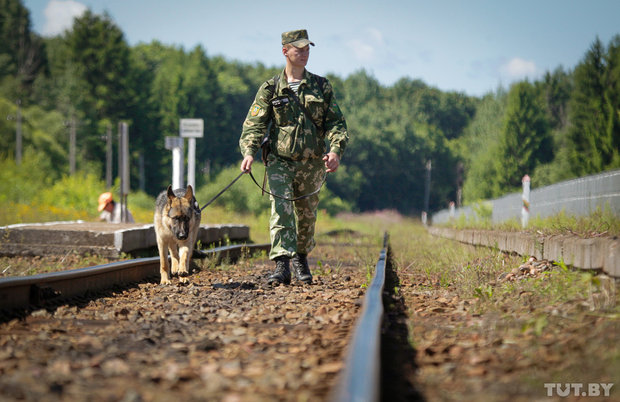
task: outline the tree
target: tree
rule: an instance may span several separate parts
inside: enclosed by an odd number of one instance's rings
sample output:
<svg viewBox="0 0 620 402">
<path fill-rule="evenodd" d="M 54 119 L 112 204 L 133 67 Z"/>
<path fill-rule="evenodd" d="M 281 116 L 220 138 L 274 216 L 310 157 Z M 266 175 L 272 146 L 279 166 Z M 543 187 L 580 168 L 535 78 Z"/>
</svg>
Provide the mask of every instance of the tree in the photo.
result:
<svg viewBox="0 0 620 402">
<path fill-rule="evenodd" d="M 22 4 L 20 0 L 0 0 L 0 78 L 3 95 L 24 100 L 30 96 L 31 87 L 38 74 L 45 71 L 46 65 L 45 47 L 42 39 L 31 31 L 30 13 Z"/>
<path fill-rule="evenodd" d="M 538 165 L 553 160 L 552 146 L 548 122 L 541 103 L 533 85 L 526 81 L 513 85 L 508 94 L 507 105 L 503 129 L 500 137 L 498 153 L 496 161 L 498 175 L 495 182 L 494 197 L 520 188 L 522 177 L 526 174 L 531 174 Z"/>
<path fill-rule="evenodd" d="M 481 100 L 474 117 L 465 130 L 463 137 L 459 139 L 458 144 L 459 153 L 464 162 L 465 178 L 463 186 L 463 199 L 466 204 L 493 197 L 493 182 L 498 174 L 495 161 L 499 152 L 499 134 L 502 130 L 503 120 L 506 108 L 507 93 L 502 90 L 496 93 L 488 94 Z"/>
<path fill-rule="evenodd" d="M 69 48 L 72 61 L 82 67 L 79 73 L 86 83 L 91 105 L 96 112 L 96 119 L 110 118 L 114 119 L 125 118 L 128 107 L 133 100 L 131 96 L 129 79 L 130 75 L 130 50 L 124 38 L 123 32 L 117 27 L 107 14 L 100 16 L 94 14 L 90 11 L 86 11 L 81 17 L 75 19 L 72 30 L 67 34 L 66 40 Z"/>
<path fill-rule="evenodd" d="M 604 142 L 604 150 L 607 154 L 606 160 L 608 161 L 604 168 L 605 170 L 620 167 L 620 35 L 616 35 L 610 42 L 606 56 L 605 95 L 607 118 L 607 123 L 605 129 Z"/>
<path fill-rule="evenodd" d="M 563 129 L 567 126 L 568 120 L 568 104 L 572 90 L 572 85 L 571 76 L 560 67 L 552 72 L 546 72 L 542 83 L 544 94 L 546 107 L 549 117 L 549 121 L 551 129 Z"/>
<path fill-rule="evenodd" d="M 594 42 L 586 54 L 582 62 L 576 67 L 574 75 L 575 87 L 571 98 L 570 109 L 570 115 L 571 127 L 568 133 L 569 156 L 573 173 L 578 176 L 595 173 L 614 167 L 620 167 L 620 158 L 619 154 L 620 142 L 620 129 L 618 111 L 620 107 L 620 98 L 618 94 L 620 78 L 619 67 L 620 62 L 619 37 L 617 36 L 611 41 L 608 53 L 598 38 Z"/>
<path fill-rule="evenodd" d="M 115 128 L 118 121 L 130 119 L 129 111 L 135 101 L 134 83 L 130 82 L 131 73 L 130 52 L 122 31 L 117 27 L 107 14 L 101 16 L 93 14 L 90 10 L 74 20 L 72 28 L 65 36 L 68 56 L 65 72 L 69 71 L 75 74 L 75 78 L 66 81 L 79 90 L 79 97 L 71 100 L 72 104 L 67 119 L 77 118 L 78 148 L 81 161 L 103 164 L 105 157 L 105 131 L 109 121 Z"/>
</svg>

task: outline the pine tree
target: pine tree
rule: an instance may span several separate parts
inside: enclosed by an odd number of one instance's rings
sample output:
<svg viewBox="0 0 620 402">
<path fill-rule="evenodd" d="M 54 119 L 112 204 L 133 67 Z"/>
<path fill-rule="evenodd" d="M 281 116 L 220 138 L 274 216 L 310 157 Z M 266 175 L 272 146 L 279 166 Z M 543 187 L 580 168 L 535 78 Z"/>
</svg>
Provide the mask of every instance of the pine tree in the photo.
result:
<svg viewBox="0 0 620 402">
<path fill-rule="evenodd" d="M 495 196 L 520 188 L 522 177 L 526 174 L 530 175 L 539 164 L 551 160 L 553 156 L 551 146 L 551 140 L 548 122 L 539 98 L 533 85 L 526 81 L 514 85 L 508 95 L 508 101 L 504 124 L 499 143 L 499 154 L 496 159 L 498 175 L 494 187 Z"/>
<path fill-rule="evenodd" d="M 583 61 L 576 67 L 574 75 L 575 86 L 571 100 L 570 115 L 571 127 L 568 134 L 569 155 L 571 168 L 576 176 L 580 176 L 600 172 L 607 169 L 620 166 L 619 148 L 620 144 L 620 125 L 619 121 L 620 99 L 619 93 L 620 87 L 620 39 L 617 35 L 611 43 L 607 52 L 598 37 L 586 54 Z"/>
</svg>

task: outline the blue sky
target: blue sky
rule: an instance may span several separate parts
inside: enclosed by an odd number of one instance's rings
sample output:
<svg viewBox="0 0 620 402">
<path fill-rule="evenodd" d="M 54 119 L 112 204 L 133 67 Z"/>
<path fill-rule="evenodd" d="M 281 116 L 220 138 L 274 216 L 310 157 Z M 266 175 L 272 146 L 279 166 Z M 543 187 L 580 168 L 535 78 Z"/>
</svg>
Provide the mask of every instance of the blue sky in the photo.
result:
<svg viewBox="0 0 620 402">
<path fill-rule="evenodd" d="M 560 66 L 570 70 L 577 65 L 597 36 L 606 46 L 613 36 L 620 34 L 620 0 L 423 0 L 328 1 L 324 0 L 301 1 L 197 0 L 23 0 L 24 5 L 30 10 L 33 29 L 44 36 L 53 36 L 70 27 L 73 16 L 78 15 L 88 8 L 99 14 L 107 12 L 124 33 L 130 45 L 157 40 L 165 44 L 183 46 L 187 51 L 200 44 L 209 56 L 222 55 L 227 59 L 252 63 L 261 62 L 268 66 L 284 66 L 279 35 L 284 31 L 301 28 L 308 29 L 310 38 L 317 46 L 312 48 L 308 69 L 319 74 L 333 73 L 343 78 L 356 71 L 364 69 L 386 87 L 403 77 L 421 80 L 444 91 L 461 91 L 469 95 L 480 96 L 523 78 L 536 79 Z"/>
</svg>

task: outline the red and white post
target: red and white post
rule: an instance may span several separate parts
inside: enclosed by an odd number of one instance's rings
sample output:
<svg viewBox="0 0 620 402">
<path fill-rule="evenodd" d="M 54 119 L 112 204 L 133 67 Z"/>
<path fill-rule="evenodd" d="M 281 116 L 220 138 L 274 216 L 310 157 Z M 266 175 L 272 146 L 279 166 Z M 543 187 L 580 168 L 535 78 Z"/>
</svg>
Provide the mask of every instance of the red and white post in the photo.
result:
<svg viewBox="0 0 620 402">
<path fill-rule="evenodd" d="M 526 174 L 522 179 L 522 214 L 521 218 L 522 228 L 527 227 L 529 218 L 530 198 L 530 177 Z"/>
</svg>

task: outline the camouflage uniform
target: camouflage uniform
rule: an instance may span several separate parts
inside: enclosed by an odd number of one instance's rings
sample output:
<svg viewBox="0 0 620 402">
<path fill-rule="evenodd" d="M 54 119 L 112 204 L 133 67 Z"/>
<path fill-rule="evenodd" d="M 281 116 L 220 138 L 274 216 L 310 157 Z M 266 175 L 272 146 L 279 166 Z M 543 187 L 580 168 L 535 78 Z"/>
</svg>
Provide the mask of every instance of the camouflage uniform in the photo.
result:
<svg viewBox="0 0 620 402">
<path fill-rule="evenodd" d="M 288 198 L 293 198 L 310 193 L 320 186 L 325 174 L 325 169 L 322 157 L 327 152 L 325 140 L 329 141 L 329 152 L 334 152 L 341 158 L 348 140 L 348 135 L 345 120 L 335 100 L 330 83 L 307 71 L 298 88 L 298 97 L 311 114 L 314 120 L 321 128 L 317 128 L 291 97 L 286 75 L 283 69 L 274 88 L 274 77 L 262 84 L 244 122 L 242 134 L 239 142 L 242 156 L 255 156 L 265 133 L 269 126 L 270 154 L 268 159 L 267 174 L 270 188 L 272 193 Z M 293 257 L 297 253 L 308 254 L 314 247 L 314 229 L 318 204 L 318 194 L 293 203 L 271 196 L 271 208 L 270 231 L 272 248 L 270 255 L 271 259 L 281 256 Z M 322 81 L 322 88 L 318 88 Z"/>
</svg>

